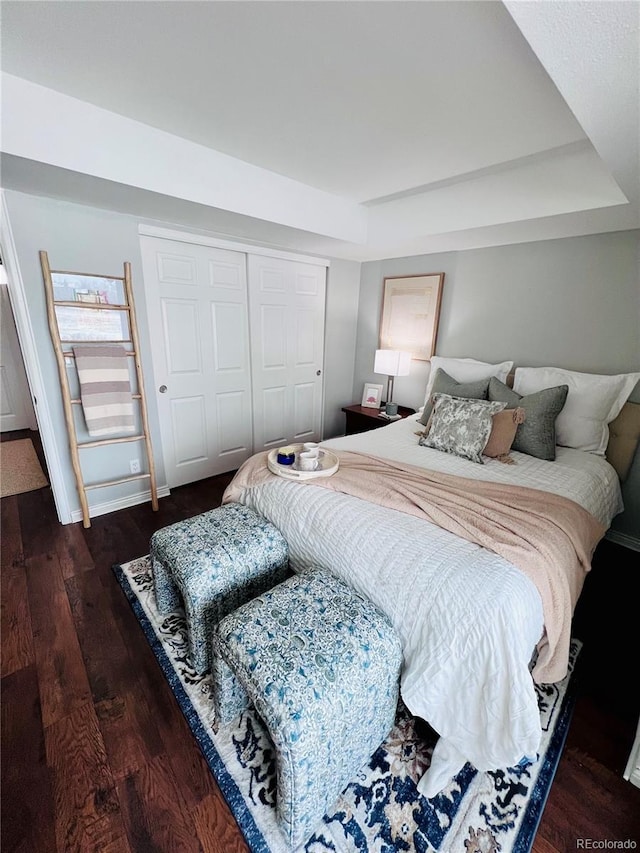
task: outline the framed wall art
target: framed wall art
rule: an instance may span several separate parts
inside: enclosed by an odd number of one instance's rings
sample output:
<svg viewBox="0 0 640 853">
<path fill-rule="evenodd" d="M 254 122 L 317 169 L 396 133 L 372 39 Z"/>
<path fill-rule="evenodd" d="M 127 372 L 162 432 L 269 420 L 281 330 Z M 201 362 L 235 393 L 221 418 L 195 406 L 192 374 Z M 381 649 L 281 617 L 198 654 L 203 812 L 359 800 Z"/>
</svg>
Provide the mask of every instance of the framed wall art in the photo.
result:
<svg viewBox="0 0 640 853">
<path fill-rule="evenodd" d="M 410 351 L 413 359 L 425 361 L 430 359 L 435 353 L 437 335 L 444 277 L 444 273 L 429 274 L 395 277 L 384 277 L 384 284 L 379 345 L 379 349 Z"/>
</svg>

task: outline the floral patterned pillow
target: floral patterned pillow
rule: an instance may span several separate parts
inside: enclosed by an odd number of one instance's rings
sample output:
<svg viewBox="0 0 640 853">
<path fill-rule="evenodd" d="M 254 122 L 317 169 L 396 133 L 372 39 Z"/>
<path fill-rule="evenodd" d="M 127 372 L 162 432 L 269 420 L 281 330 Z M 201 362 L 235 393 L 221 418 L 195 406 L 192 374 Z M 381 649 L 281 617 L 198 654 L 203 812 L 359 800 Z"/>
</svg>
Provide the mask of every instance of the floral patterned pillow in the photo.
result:
<svg viewBox="0 0 640 853">
<path fill-rule="evenodd" d="M 438 393 L 433 396 L 434 407 L 430 430 L 418 440 L 420 445 L 460 456 L 483 465 L 482 453 L 488 441 L 492 427 L 492 416 L 506 408 L 506 403 L 464 399 Z"/>
</svg>

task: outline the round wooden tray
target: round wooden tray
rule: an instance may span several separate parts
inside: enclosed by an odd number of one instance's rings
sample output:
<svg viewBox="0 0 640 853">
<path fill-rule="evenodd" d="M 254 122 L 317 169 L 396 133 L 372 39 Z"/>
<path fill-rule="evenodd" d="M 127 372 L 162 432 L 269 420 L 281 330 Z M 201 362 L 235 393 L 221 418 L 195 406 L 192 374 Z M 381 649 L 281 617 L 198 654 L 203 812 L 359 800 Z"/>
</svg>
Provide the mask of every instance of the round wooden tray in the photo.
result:
<svg viewBox="0 0 640 853">
<path fill-rule="evenodd" d="M 271 472 L 286 479 L 295 480 L 307 480 L 322 477 L 328 477 L 335 473 L 339 467 L 339 459 L 335 454 L 328 450 L 321 448 L 319 452 L 319 466 L 313 471 L 303 471 L 297 468 L 297 458 L 293 465 L 284 465 L 277 462 L 277 449 L 270 451 L 267 458 L 268 467 Z M 287 445 L 293 447 L 297 455 L 303 448 L 303 444 Z"/>
</svg>

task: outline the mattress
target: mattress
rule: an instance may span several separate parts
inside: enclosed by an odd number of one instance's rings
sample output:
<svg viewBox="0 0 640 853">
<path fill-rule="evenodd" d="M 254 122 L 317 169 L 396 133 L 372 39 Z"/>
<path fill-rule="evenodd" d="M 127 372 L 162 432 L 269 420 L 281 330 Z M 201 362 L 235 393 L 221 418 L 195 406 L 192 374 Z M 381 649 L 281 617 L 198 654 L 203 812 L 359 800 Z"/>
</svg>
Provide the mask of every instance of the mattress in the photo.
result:
<svg viewBox="0 0 640 853">
<path fill-rule="evenodd" d="M 390 424 L 382 428 L 364 433 L 323 442 L 323 446 L 335 449 L 349 450 L 466 478 L 524 486 L 554 493 L 575 501 L 601 522 L 605 527 L 609 527 L 613 517 L 623 510 L 619 477 L 603 457 L 570 448 L 556 447 L 556 461 L 551 462 L 513 451 L 514 465 L 507 465 L 495 459 L 485 459 L 482 465 L 429 448 L 419 446 L 416 433 L 424 428 L 415 415 Z"/>
<path fill-rule="evenodd" d="M 542 605 L 536 587 L 522 572 L 494 553 L 458 537 L 429 522 L 343 494 L 274 477 L 265 484 L 244 491 L 241 500 L 277 525 L 289 543 L 291 563 L 296 572 L 317 565 L 333 572 L 369 598 L 390 618 L 402 641 L 404 657 L 400 693 L 410 712 L 425 719 L 440 735 L 430 767 L 418 787 L 428 797 L 441 791 L 468 760 L 480 771 L 511 766 L 526 758 L 535 758 L 541 734 L 539 714 L 530 670 L 532 652 L 543 633 Z M 322 446 L 358 452 L 473 479 L 513 483 L 553 492 L 576 501 L 607 526 L 623 505 L 617 475 L 603 458 L 558 447 L 558 458 L 553 464 L 514 452 L 515 466 L 489 459 L 484 466 L 417 445 L 417 418 L 409 418 L 371 432 L 324 442 Z"/>
</svg>

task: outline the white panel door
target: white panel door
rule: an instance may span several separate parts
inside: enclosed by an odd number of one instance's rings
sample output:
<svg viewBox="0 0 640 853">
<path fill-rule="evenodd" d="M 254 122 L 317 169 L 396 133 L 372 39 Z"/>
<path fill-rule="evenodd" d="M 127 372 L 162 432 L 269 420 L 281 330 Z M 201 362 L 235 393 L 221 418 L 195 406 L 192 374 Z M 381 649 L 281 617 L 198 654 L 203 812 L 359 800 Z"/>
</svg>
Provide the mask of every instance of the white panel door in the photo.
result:
<svg viewBox="0 0 640 853">
<path fill-rule="evenodd" d="M 323 372 L 326 267 L 256 255 L 248 255 L 250 322 L 251 329 L 254 437 L 254 452 L 270 449 L 287 443 L 320 440 L 322 427 Z"/>
<path fill-rule="evenodd" d="M 0 289 L 0 426 L 1 432 L 35 427 L 35 416 L 23 363 L 9 299 L 7 284 L 1 284 Z"/>
<path fill-rule="evenodd" d="M 152 344 L 155 387 L 161 428 L 164 459 L 168 485 L 174 487 L 237 468 L 252 452 L 251 394 L 246 269 L 246 254 L 157 238 L 140 237 Z"/>
</svg>

